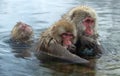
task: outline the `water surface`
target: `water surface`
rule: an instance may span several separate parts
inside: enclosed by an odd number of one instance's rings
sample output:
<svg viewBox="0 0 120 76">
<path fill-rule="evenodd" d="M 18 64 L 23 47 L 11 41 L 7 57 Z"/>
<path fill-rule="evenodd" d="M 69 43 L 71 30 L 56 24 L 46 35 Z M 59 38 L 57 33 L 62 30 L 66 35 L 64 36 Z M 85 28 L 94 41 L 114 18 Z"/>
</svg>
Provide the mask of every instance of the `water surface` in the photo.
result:
<svg viewBox="0 0 120 76">
<path fill-rule="evenodd" d="M 120 74 L 120 46 L 120 26 L 119 28 L 120 20 L 120 1 L 118 0 L 99 0 L 101 1 L 95 0 L 56 0 L 58 1 L 52 0 L 4 0 L 0 0 L 0 29 L 1 27 L 0 34 L 0 76 L 119 76 Z M 100 39 L 102 44 L 105 49 L 105 51 L 103 55 L 100 59 L 91 61 L 92 61 L 91 66 L 94 66 L 94 68 L 91 68 L 83 66 L 77 65 L 73 65 L 62 63 L 43 64 L 33 56 L 35 55 L 28 53 L 32 50 L 29 47 L 25 48 L 20 48 L 12 46 L 8 43 L 5 42 L 10 38 L 10 34 L 11 30 L 16 23 L 16 22 L 21 21 L 22 21 L 32 26 L 34 30 L 35 35 L 35 39 L 37 39 L 42 31 L 53 24 L 56 21 L 60 19 L 61 15 L 62 15 L 66 12 L 73 7 L 77 6 L 78 5 L 86 5 L 90 6 L 95 9 L 98 14 L 98 25 L 99 23 L 98 30 L 100 35 Z M 27 53 L 24 55 L 22 55 L 26 57 L 20 57 L 23 53 Z"/>
</svg>

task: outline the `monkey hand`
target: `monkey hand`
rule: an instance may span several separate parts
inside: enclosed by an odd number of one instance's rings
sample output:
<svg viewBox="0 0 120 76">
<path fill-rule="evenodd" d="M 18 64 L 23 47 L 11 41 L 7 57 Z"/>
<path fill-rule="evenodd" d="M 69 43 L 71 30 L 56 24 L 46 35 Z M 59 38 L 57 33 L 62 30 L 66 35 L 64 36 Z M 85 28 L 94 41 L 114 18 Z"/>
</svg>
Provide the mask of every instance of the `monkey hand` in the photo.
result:
<svg viewBox="0 0 120 76">
<path fill-rule="evenodd" d="M 96 46 L 96 40 L 92 40 L 94 39 L 88 37 L 82 36 L 80 40 L 82 45 L 85 46 L 87 46 L 89 48 L 94 48 L 92 47 Z"/>
<path fill-rule="evenodd" d="M 94 50 L 92 51 L 93 53 L 93 55 L 91 55 L 95 58 L 100 58 L 102 55 L 102 51 L 104 50 L 102 46 L 98 44 L 97 43 L 96 41 L 94 44 L 94 46 L 90 47 L 87 48 Z"/>
<path fill-rule="evenodd" d="M 102 55 L 103 50 L 104 50 L 102 46 L 99 42 L 100 41 L 94 40 L 91 38 L 86 37 L 82 37 L 81 40 L 81 45 L 82 45 L 88 49 L 88 50 L 92 50 L 90 54 L 88 51 L 88 55 L 90 55 L 94 57 L 92 58 L 100 58 Z M 86 56 L 86 53 L 85 54 Z M 91 55 L 91 54 L 92 54 L 93 55 Z"/>
<path fill-rule="evenodd" d="M 96 58 L 100 58 L 101 57 L 104 50 L 105 49 L 101 46 L 103 45 L 96 44 L 96 45 L 93 49 L 95 50 L 95 54 Z"/>
<path fill-rule="evenodd" d="M 76 51 L 76 46 L 72 44 L 70 45 L 69 45 L 67 49 L 72 53 L 75 53 Z"/>
</svg>

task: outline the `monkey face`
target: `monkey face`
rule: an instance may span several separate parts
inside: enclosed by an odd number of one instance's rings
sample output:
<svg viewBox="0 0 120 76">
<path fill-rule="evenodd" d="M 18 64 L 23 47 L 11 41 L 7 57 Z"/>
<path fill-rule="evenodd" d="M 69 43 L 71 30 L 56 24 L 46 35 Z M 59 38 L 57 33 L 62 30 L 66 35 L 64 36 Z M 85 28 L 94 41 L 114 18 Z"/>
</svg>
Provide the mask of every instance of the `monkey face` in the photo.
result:
<svg viewBox="0 0 120 76">
<path fill-rule="evenodd" d="M 91 8 L 87 6 L 79 6 L 77 7 L 76 7 L 72 9 L 66 14 L 62 17 L 66 19 L 67 19 L 67 20 L 72 22 L 73 23 L 74 23 L 77 28 L 77 31 L 79 32 L 77 32 L 79 36 L 82 34 L 89 36 L 91 36 L 95 34 L 96 32 L 96 20 L 97 22 L 96 18 L 97 20 L 97 15 L 94 9 Z"/>
<path fill-rule="evenodd" d="M 82 23 L 84 27 L 85 25 L 86 30 L 85 28 L 85 34 L 89 35 L 93 35 L 93 29 L 92 29 L 95 23 L 93 18 L 89 17 L 85 17 L 87 18 L 83 19 Z"/>
<path fill-rule="evenodd" d="M 30 39 L 33 33 L 33 32 L 32 28 L 28 25 L 24 23 L 20 22 L 18 22 L 14 27 L 12 31 L 12 38 L 16 40 L 25 41 Z"/>
<path fill-rule="evenodd" d="M 87 12 L 80 12 L 76 14 L 79 14 L 73 17 L 73 23 L 75 23 L 77 28 L 79 29 L 77 30 L 84 34 L 87 35 L 93 35 L 94 34 L 95 20 L 96 22 L 95 18 L 94 18 L 90 16 L 91 14 Z M 82 13 L 83 13 L 83 14 L 82 15 Z"/>
<path fill-rule="evenodd" d="M 84 11 L 79 11 L 79 12 L 75 14 L 77 15 L 73 17 L 73 21 L 76 25 L 79 31 L 86 35 L 90 36 L 94 34 L 95 22 L 96 21 L 92 14 L 87 11 L 88 12 Z M 78 10 L 77 9 L 77 11 L 78 11 Z"/>
<path fill-rule="evenodd" d="M 18 26 L 18 31 L 19 33 L 22 37 L 29 36 L 31 35 L 33 30 L 32 29 L 29 25 L 22 23 Z"/>
<path fill-rule="evenodd" d="M 69 40 L 69 37 L 71 42 L 73 43 L 77 40 L 75 38 L 77 35 L 76 29 L 74 24 L 73 26 L 73 24 L 68 22 L 64 20 L 61 20 L 56 23 L 55 24 L 55 25 L 52 29 L 52 36 L 55 37 L 53 38 L 57 40 L 57 42 L 61 43 L 65 37 L 66 42 L 68 38 Z M 70 37 L 72 37 L 71 39 Z"/>
<path fill-rule="evenodd" d="M 21 31 L 22 31 L 30 33 L 32 32 L 32 30 L 30 26 L 26 24 L 22 23 L 18 26 L 18 30 Z"/>
<path fill-rule="evenodd" d="M 69 32 L 66 32 L 62 34 L 61 37 L 62 41 L 61 44 L 66 48 L 67 48 L 73 44 L 73 42 L 72 42 L 74 38 L 74 35 L 73 34 Z"/>
</svg>

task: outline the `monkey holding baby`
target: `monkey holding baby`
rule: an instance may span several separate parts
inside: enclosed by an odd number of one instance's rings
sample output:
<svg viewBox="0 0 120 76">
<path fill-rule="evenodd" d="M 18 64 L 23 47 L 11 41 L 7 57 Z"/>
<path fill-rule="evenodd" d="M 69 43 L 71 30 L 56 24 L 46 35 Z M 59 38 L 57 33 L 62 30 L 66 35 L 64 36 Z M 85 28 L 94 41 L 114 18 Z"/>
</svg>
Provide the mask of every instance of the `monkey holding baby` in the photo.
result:
<svg viewBox="0 0 120 76">
<path fill-rule="evenodd" d="M 102 51 L 103 50 L 101 45 L 100 44 L 98 40 L 98 35 L 96 27 L 97 27 L 97 15 L 94 9 L 91 8 L 86 6 L 80 6 L 76 7 L 67 12 L 59 21 L 54 24 L 47 30 L 42 33 L 40 38 L 38 42 L 37 51 L 38 56 L 40 53 L 38 52 L 44 51 L 55 55 L 61 58 L 61 57 L 65 59 L 65 58 L 72 61 L 77 61 L 77 60 L 83 63 L 88 62 L 85 59 L 94 58 L 98 58 L 101 57 Z M 82 58 L 86 58 L 84 59 Z"/>
<path fill-rule="evenodd" d="M 50 55 L 66 60 L 71 62 L 80 63 L 87 63 L 89 62 L 85 59 L 81 58 L 78 56 L 70 52 L 74 52 L 75 51 L 75 47 L 74 44 L 76 43 L 77 33 L 75 25 L 71 23 L 66 21 L 66 20 L 63 19 L 58 21 L 49 28 L 42 33 L 38 42 L 37 49 L 37 53 L 36 53 L 39 58 L 41 58 L 40 54 L 41 56 L 41 51 L 49 54 Z"/>
</svg>

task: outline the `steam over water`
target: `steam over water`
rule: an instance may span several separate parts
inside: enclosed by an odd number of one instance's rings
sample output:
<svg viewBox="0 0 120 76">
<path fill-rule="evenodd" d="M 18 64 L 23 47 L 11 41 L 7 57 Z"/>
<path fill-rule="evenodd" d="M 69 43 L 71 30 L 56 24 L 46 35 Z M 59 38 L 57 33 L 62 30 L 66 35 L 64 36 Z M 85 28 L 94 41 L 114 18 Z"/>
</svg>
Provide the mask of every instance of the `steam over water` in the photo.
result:
<svg viewBox="0 0 120 76">
<path fill-rule="evenodd" d="M 120 74 L 120 24 L 120 0 L 0 0 L 0 29 L 1 27 L 0 34 L 0 76 L 119 76 Z M 99 26 L 98 27 L 98 31 L 100 35 L 100 39 L 102 44 L 105 49 L 104 53 L 100 59 L 94 60 L 92 61 L 91 65 L 92 65 L 96 68 L 91 68 L 79 65 L 73 65 L 62 63 L 52 63 L 44 64 L 39 61 L 30 51 L 34 51 L 33 47 L 31 50 L 30 46 L 24 46 L 24 45 L 20 47 L 14 45 L 13 46 L 9 40 L 11 31 L 16 22 L 21 21 L 26 23 L 32 26 L 34 30 L 34 37 L 35 41 L 39 36 L 41 32 L 50 26 L 56 21 L 60 19 L 61 15 L 62 15 L 69 10 L 78 5 L 86 5 L 91 7 L 95 9 L 98 14 L 98 22 Z"/>
</svg>

